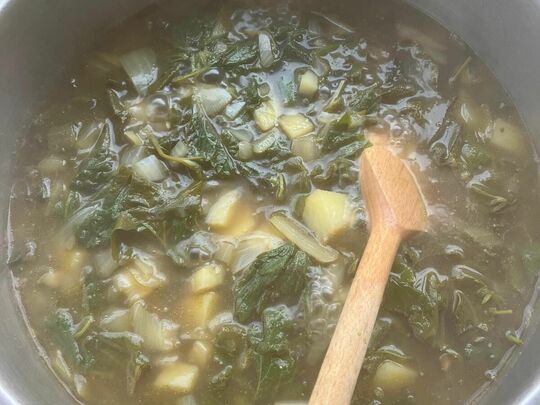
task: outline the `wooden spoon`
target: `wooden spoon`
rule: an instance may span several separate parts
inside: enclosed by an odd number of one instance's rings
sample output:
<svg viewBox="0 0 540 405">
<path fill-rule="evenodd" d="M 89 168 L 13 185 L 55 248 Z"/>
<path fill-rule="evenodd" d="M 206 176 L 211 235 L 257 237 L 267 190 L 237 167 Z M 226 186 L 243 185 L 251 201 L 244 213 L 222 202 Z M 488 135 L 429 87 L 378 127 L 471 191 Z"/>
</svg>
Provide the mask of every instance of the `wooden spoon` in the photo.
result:
<svg viewBox="0 0 540 405">
<path fill-rule="evenodd" d="M 400 244 L 406 238 L 419 231 L 424 231 L 427 225 L 427 215 L 422 197 L 412 174 L 400 159 L 384 146 L 374 145 L 363 152 L 360 159 L 360 168 L 359 179 L 367 209 L 370 227 L 370 236 L 360 262 L 323 363 L 308 405 L 349 405 L 377 316 L 391 268 Z"/>
</svg>

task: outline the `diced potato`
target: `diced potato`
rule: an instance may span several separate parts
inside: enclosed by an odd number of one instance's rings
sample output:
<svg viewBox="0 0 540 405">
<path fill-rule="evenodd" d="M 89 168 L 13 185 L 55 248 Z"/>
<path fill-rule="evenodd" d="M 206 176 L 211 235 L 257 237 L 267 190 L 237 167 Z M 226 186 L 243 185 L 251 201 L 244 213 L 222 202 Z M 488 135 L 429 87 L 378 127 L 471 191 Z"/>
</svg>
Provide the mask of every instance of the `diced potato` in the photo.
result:
<svg viewBox="0 0 540 405">
<path fill-rule="evenodd" d="M 319 78 L 312 70 L 308 70 L 300 76 L 299 87 L 298 91 L 300 95 L 311 99 L 315 96 L 318 91 L 319 85 Z"/>
<path fill-rule="evenodd" d="M 290 115 L 282 115 L 279 119 L 279 124 L 281 128 L 290 139 L 298 138 L 308 134 L 314 130 L 314 127 L 312 123 L 308 118 L 301 114 L 292 114 Z"/>
<path fill-rule="evenodd" d="M 180 314 L 180 324 L 187 329 L 193 329 L 199 327 L 205 327 L 212 318 L 213 318 L 217 311 L 219 302 L 219 295 L 215 292 L 212 291 L 201 294 L 191 296 L 181 302 L 179 310 Z"/>
<path fill-rule="evenodd" d="M 320 190 L 315 190 L 306 198 L 303 213 L 303 220 L 306 225 L 317 234 L 324 243 L 350 226 L 353 220 L 353 211 L 347 195 L 330 191 Z"/>
<path fill-rule="evenodd" d="M 154 291 L 154 288 L 142 285 L 138 282 L 128 270 L 124 270 L 114 276 L 112 286 L 115 291 L 120 293 L 124 295 L 128 303 L 132 303 L 140 299 L 144 298 Z"/>
<path fill-rule="evenodd" d="M 194 396 L 192 395 L 185 395 L 187 396 L 183 396 L 176 401 L 175 405 L 197 405 L 197 402 Z"/>
<path fill-rule="evenodd" d="M 318 146 L 314 137 L 310 135 L 305 136 L 293 139 L 291 147 L 291 151 L 296 155 L 301 157 L 304 161 L 308 162 L 317 158 L 320 156 L 320 150 Z"/>
<path fill-rule="evenodd" d="M 235 219 L 230 226 L 221 232 L 231 236 L 239 236 L 249 232 L 256 228 L 257 224 L 257 221 L 255 217 L 252 213 L 252 209 L 247 205 L 241 204 L 237 212 Z"/>
<path fill-rule="evenodd" d="M 236 189 L 226 193 L 217 199 L 217 201 L 210 207 L 206 218 L 206 222 L 213 230 L 233 236 L 242 234 L 251 230 L 256 226 L 256 220 L 252 213 L 251 208 L 242 199 L 242 193 L 240 189 Z"/>
<path fill-rule="evenodd" d="M 510 157 L 519 161 L 529 161 L 529 148 L 524 135 L 520 129 L 514 125 L 500 118 L 499 118 L 494 121 L 490 141 L 492 146 L 501 151 L 508 154 Z"/>
<path fill-rule="evenodd" d="M 225 273 L 223 267 L 215 263 L 210 263 L 204 265 L 194 272 L 191 278 L 191 288 L 194 293 L 199 293 L 208 291 L 216 288 L 223 284 L 225 276 Z"/>
<path fill-rule="evenodd" d="M 220 196 L 214 204 L 209 209 L 206 219 L 206 223 L 211 227 L 217 229 L 223 229 L 231 224 L 235 215 L 235 211 L 240 204 L 242 195 L 240 189 L 234 189 Z"/>
<path fill-rule="evenodd" d="M 176 392 L 177 393 L 186 394 L 192 392 L 196 384 L 199 374 L 199 370 L 196 366 L 186 363 L 179 362 L 175 364 L 164 367 L 157 376 L 154 382 L 154 387 L 158 389 L 164 389 Z"/>
<path fill-rule="evenodd" d="M 391 395 L 397 393 L 403 389 L 414 384 L 418 376 L 417 372 L 411 368 L 400 364 L 390 360 L 384 360 L 378 367 L 373 378 L 373 382 L 374 386 L 382 388 L 384 392 Z"/>
<path fill-rule="evenodd" d="M 189 362 L 194 364 L 202 368 L 204 368 L 210 359 L 212 352 L 212 345 L 208 342 L 200 340 L 196 340 L 193 344 L 191 349 L 188 355 Z"/>
<path fill-rule="evenodd" d="M 255 122 L 257 126 L 261 131 L 265 132 L 275 127 L 277 120 L 277 113 L 273 102 L 269 100 L 262 103 L 253 113 Z"/>
</svg>

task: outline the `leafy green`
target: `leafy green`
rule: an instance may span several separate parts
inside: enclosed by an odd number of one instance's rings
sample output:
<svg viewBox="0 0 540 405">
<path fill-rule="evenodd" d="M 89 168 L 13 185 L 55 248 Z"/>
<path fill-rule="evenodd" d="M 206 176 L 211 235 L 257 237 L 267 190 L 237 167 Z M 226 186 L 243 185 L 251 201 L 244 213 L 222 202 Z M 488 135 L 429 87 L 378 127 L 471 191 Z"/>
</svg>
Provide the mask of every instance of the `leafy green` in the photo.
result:
<svg viewBox="0 0 540 405">
<path fill-rule="evenodd" d="M 102 131 L 98 142 L 94 147 L 89 156 L 83 160 L 78 168 L 77 174 L 71 186 L 73 190 L 88 194 L 94 192 L 100 188 L 111 179 L 116 168 L 117 156 L 112 147 L 112 124 L 109 122 L 102 127 Z"/>
<path fill-rule="evenodd" d="M 223 143 L 213 124 L 204 111 L 200 100 L 195 99 L 193 114 L 191 124 L 190 144 L 193 150 L 193 155 L 202 158 L 206 164 L 212 168 L 218 177 L 226 177 L 240 173 L 237 163 Z"/>
<path fill-rule="evenodd" d="M 411 280 L 406 278 L 410 275 L 406 271 L 399 275 L 391 274 L 384 298 L 383 308 L 391 312 L 395 312 L 405 316 L 415 336 L 420 339 L 425 340 L 433 339 L 437 334 L 439 329 L 440 315 L 440 309 L 443 304 L 442 295 L 439 290 L 442 286 L 435 274 L 423 277 L 430 277 L 428 281 L 424 283 L 423 290 L 416 288 Z"/>
<path fill-rule="evenodd" d="M 256 41 L 253 39 L 247 39 L 235 43 L 230 45 L 226 52 L 222 55 L 220 59 L 217 63 L 217 65 L 225 68 L 229 68 L 254 62 L 258 55 L 258 49 Z"/>
<path fill-rule="evenodd" d="M 250 338 L 250 343 L 255 353 L 255 363 L 258 378 L 256 392 L 256 398 L 267 398 L 273 390 L 275 394 L 284 383 L 288 382 L 293 375 L 296 362 L 295 355 L 290 346 L 289 337 L 293 329 L 293 317 L 289 309 L 284 304 L 276 307 L 268 308 L 263 312 L 263 321 L 262 332 L 258 330 L 252 331 Z"/>
<path fill-rule="evenodd" d="M 136 385 L 144 370 L 149 366 L 150 362 L 148 358 L 143 353 L 141 348 L 142 340 L 139 336 L 128 332 L 100 332 L 89 335 L 83 342 L 86 351 L 91 352 L 95 354 L 95 358 L 91 368 L 87 371 L 97 374 L 110 369 L 124 370 L 124 377 L 122 381 L 129 396 L 133 395 L 135 391 Z"/>
<path fill-rule="evenodd" d="M 81 208 L 73 216 L 84 210 L 89 212 L 76 227 L 75 232 L 76 237 L 83 246 L 90 247 L 102 246 L 110 242 L 113 235 L 121 231 L 149 232 L 165 244 L 169 244 L 190 233 L 193 228 L 200 202 L 200 184 L 196 183 L 192 186 L 180 191 L 166 188 L 162 185 L 148 182 L 135 176 L 127 169 L 122 169 L 106 184 Z"/>
<path fill-rule="evenodd" d="M 46 319 L 45 323 L 51 339 L 54 343 L 61 351 L 65 359 L 71 367 L 78 369 L 85 369 L 92 365 L 94 360 L 87 351 L 81 349 L 76 338 L 79 327 L 74 321 L 70 311 L 66 309 L 60 308 L 55 311 Z"/>
<path fill-rule="evenodd" d="M 286 244 L 262 254 L 244 271 L 236 282 L 233 290 L 234 300 L 234 317 L 241 322 L 246 322 L 261 314 L 266 307 L 281 300 L 297 297 L 304 287 L 306 278 L 306 272 L 309 265 L 309 259 L 305 253 L 297 249 L 291 244 Z"/>
</svg>

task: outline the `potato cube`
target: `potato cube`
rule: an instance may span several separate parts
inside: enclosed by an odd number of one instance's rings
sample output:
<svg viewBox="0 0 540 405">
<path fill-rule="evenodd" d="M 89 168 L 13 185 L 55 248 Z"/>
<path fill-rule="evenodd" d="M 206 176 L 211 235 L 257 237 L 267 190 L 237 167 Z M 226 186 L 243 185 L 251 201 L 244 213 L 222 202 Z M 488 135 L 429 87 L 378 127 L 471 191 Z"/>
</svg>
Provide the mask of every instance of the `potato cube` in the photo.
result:
<svg viewBox="0 0 540 405">
<path fill-rule="evenodd" d="M 154 386 L 158 389 L 164 389 L 176 392 L 177 393 L 186 394 L 192 392 L 198 379 L 199 371 L 197 366 L 186 363 L 179 362 L 162 368 L 162 369 L 157 376 L 154 382 Z"/>
<path fill-rule="evenodd" d="M 204 265 L 194 272 L 191 278 L 191 288 L 194 293 L 199 293 L 208 291 L 214 289 L 224 283 L 225 273 L 223 267 L 215 263 L 210 263 Z"/>
<path fill-rule="evenodd" d="M 290 115 L 282 115 L 279 119 L 279 124 L 281 128 L 285 133 L 291 140 L 306 135 L 314 130 L 314 127 L 312 123 L 308 118 L 301 114 L 292 114 Z"/>
<path fill-rule="evenodd" d="M 317 234 L 322 241 L 326 242 L 350 226 L 353 220 L 353 211 L 347 195 L 335 192 L 320 190 L 314 190 L 306 199 L 303 214 L 303 220 L 306 225 Z"/>
</svg>

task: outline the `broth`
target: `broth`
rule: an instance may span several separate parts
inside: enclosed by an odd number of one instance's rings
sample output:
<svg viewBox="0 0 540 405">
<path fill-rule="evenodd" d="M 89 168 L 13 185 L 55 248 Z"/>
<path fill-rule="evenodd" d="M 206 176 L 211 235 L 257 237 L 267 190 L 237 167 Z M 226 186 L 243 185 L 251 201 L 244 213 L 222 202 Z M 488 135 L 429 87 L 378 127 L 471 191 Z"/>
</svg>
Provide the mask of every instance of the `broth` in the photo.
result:
<svg viewBox="0 0 540 405">
<path fill-rule="evenodd" d="M 387 131 L 392 149 L 409 164 L 418 179 L 429 210 L 429 230 L 404 244 L 396 259 L 352 404 L 399 404 L 463 403 L 500 372 L 503 356 L 521 343 L 523 309 L 529 300 L 540 266 L 540 217 L 535 213 L 539 196 L 536 157 L 512 103 L 485 66 L 457 37 L 409 7 L 391 2 L 340 4 L 328 9 L 313 1 L 276 4 L 245 2 L 186 10 L 186 6 L 166 2 L 144 12 L 108 33 L 49 100 L 18 150 L 10 213 L 12 240 L 9 260 L 29 323 L 53 371 L 78 400 L 91 404 L 294 404 L 307 402 L 368 233 L 364 204 L 357 182 L 357 157 L 369 144 L 367 137 L 373 131 Z"/>
</svg>

